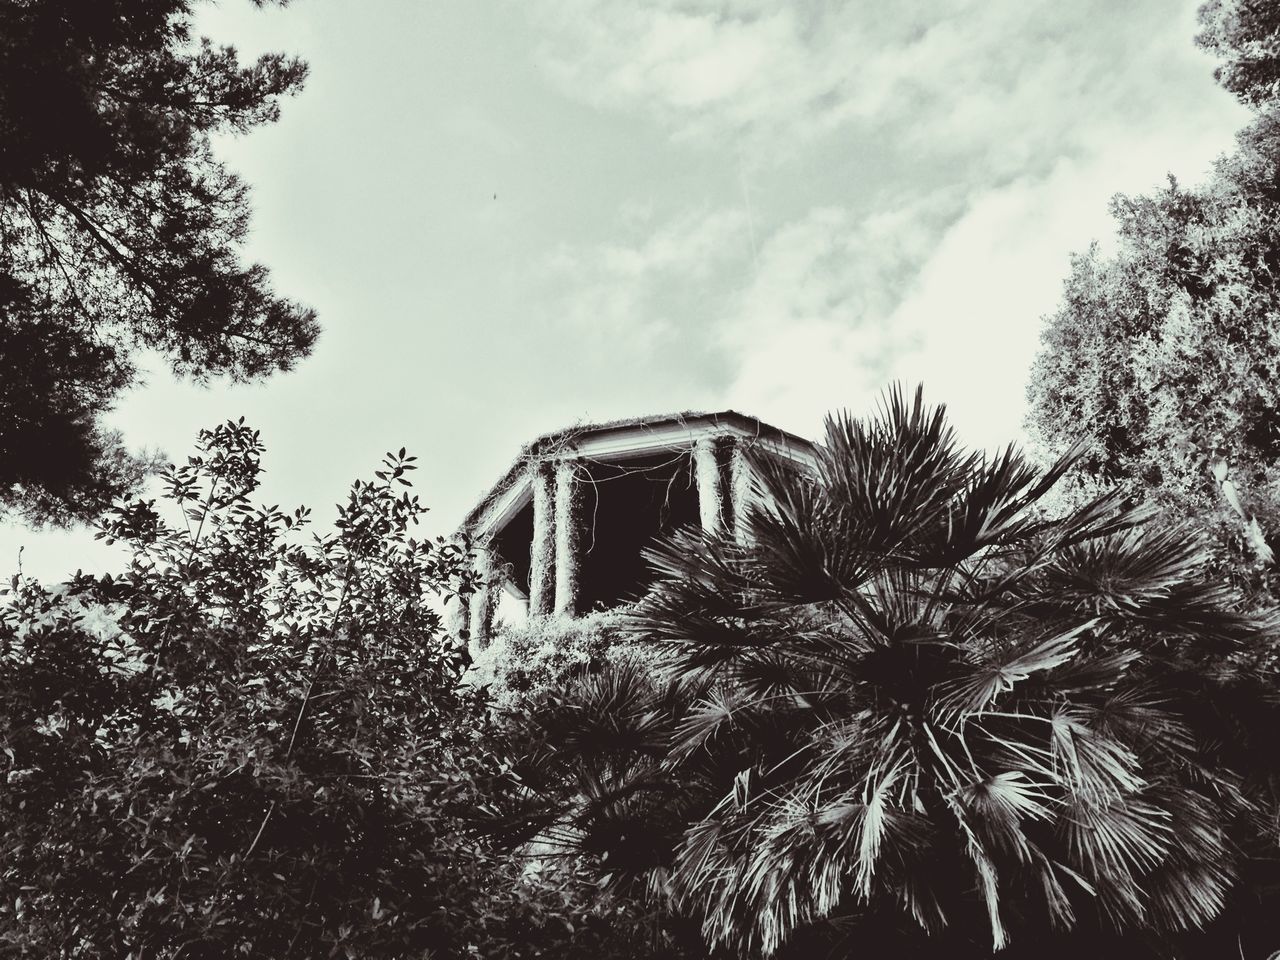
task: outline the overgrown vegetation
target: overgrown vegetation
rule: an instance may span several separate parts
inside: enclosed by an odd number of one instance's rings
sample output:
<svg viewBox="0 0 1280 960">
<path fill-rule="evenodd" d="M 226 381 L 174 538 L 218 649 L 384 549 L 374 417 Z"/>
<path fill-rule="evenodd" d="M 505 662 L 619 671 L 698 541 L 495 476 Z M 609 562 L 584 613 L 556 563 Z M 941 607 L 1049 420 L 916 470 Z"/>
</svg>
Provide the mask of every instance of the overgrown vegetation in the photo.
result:
<svg viewBox="0 0 1280 960">
<path fill-rule="evenodd" d="M 139 502 L 112 510 L 100 534 L 128 545 L 134 560 L 120 576 L 75 578 L 53 589 L 15 577 L 0 612 L 0 951 L 7 956 L 102 958 L 351 957 L 650 957 L 649 917 L 641 906 L 596 898 L 593 880 L 572 867 L 527 873 L 525 862 L 496 851 L 475 830 L 477 811 L 490 802 L 502 771 L 485 702 L 458 682 L 467 656 L 441 629 L 437 599 L 466 586 L 465 558 L 454 546 L 410 535 L 423 506 L 404 487 L 414 458 L 391 454 L 373 481 L 355 483 L 330 532 L 310 534 L 308 511 L 285 512 L 252 503 L 262 452 L 258 435 L 240 422 L 202 433 L 197 455 L 164 475 L 167 503 Z"/>
<path fill-rule="evenodd" d="M 1179 949 L 1194 957 L 1218 957 L 1228 940 L 1200 932 L 1223 917 L 1231 934 L 1270 929 L 1239 879 L 1277 876 L 1274 777 L 1280 770 L 1271 735 L 1277 716 L 1270 656 L 1278 621 L 1245 614 L 1240 596 L 1205 573 L 1203 553 L 1193 533 L 1152 528 L 1150 512 L 1109 493 L 1058 519 L 1035 510 L 1040 497 L 1075 463 L 1075 455 L 1038 474 L 1011 449 L 990 459 L 958 450 L 941 412 L 892 394 L 880 419 L 830 419 L 813 479 L 759 460 L 766 495 L 747 517 L 751 540 L 683 532 L 651 552 L 662 577 L 631 620 L 635 635 L 667 652 L 666 673 L 624 664 L 584 677 L 524 720 L 525 757 L 515 770 L 530 792 L 510 814 L 511 833 L 592 857 L 611 884 L 699 917 L 709 942 L 739 955 L 842 949 L 874 937 L 900 954 L 979 958 L 1012 943 L 1044 955 L 1047 935 L 1062 950 L 1108 949 L 1130 958 Z"/>
<path fill-rule="evenodd" d="M 493 640 L 487 648 L 475 654 L 473 663 L 465 678 L 467 683 L 484 689 L 494 709 L 517 709 L 557 690 L 576 677 L 601 671 L 607 664 L 625 660 L 653 661 L 657 657 L 652 648 L 635 642 L 628 630 L 628 609 L 614 608 L 577 617 L 554 615 L 531 617 L 519 626 L 497 625 Z"/>
</svg>

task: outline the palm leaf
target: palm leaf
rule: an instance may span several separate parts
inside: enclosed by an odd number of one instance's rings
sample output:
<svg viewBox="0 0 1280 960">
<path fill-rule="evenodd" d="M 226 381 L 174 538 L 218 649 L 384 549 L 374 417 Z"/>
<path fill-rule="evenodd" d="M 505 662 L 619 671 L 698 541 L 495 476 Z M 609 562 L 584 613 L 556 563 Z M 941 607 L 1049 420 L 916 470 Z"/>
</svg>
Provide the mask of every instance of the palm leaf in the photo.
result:
<svg viewBox="0 0 1280 960">
<path fill-rule="evenodd" d="M 1078 652 L 1077 639 L 1096 624 L 1092 620 L 1037 642 L 1027 650 L 1000 659 L 973 664 L 967 676 L 948 682 L 940 687 L 936 708 L 943 720 L 952 722 L 980 713 L 1017 684 L 1038 672 L 1049 671 L 1071 660 Z"/>
</svg>

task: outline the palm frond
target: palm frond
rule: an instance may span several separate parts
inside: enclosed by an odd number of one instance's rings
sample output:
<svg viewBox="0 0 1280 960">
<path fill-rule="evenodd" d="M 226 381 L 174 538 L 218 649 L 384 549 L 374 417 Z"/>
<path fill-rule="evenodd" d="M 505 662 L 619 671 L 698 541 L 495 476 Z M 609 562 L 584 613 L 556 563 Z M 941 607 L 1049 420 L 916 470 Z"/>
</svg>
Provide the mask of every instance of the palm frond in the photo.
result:
<svg viewBox="0 0 1280 960">
<path fill-rule="evenodd" d="M 992 937 L 993 950 L 998 951 L 1007 945 L 1007 935 L 1000 913 L 999 880 L 996 866 L 968 821 L 967 813 L 953 798 L 949 803 L 965 842 L 965 849 L 977 873 L 978 887 L 987 915 Z"/>
<path fill-rule="evenodd" d="M 1064 815 L 1060 823 L 1068 849 L 1077 868 L 1096 883 L 1108 878 L 1114 882 L 1123 879 L 1130 881 L 1154 871 L 1168 854 L 1175 840 L 1168 811 L 1137 796 L 1104 798 L 1075 795 L 1064 799 Z"/>
<path fill-rule="evenodd" d="M 958 448 L 953 430 L 947 425 L 944 406 L 930 409 L 924 405 L 922 389 L 918 389 L 909 408 L 900 387 L 893 387 L 885 400 L 882 418 L 872 421 L 855 420 L 846 413 L 827 418 L 824 444 L 819 453 L 819 472 L 822 487 L 832 502 L 839 504 L 849 534 L 873 554 L 889 555 L 907 541 L 934 527 L 939 513 L 964 484 L 981 458 L 978 454 L 964 455 Z"/>
<path fill-rule="evenodd" d="M 707 940 L 742 954 L 777 951 L 797 929 L 828 917 L 899 913 L 929 932 L 981 921 L 998 950 L 1018 930 L 1098 923 L 1157 937 L 1207 924 L 1222 911 L 1238 871 L 1231 832 L 1269 812 L 1254 845 L 1280 822 L 1280 759 L 1271 736 L 1280 705 L 1264 648 L 1280 637 L 1280 617 L 1245 613 L 1239 597 L 1208 575 L 1198 540 L 1109 492 L 1064 515 L 1047 514 L 1040 501 L 1081 454 L 1075 449 L 1041 472 L 1010 447 L 990 458 L 960 450 L 943 412 L 894 387 L 877 418 L 829 417 L 813 473 L 762 455 L 752 459 L 758 495 L 745 515 L 749 538 L 681 530 L 647 553 L 659 579 L 629 628 L 666 652 L 661 673 L 576 686 L 549 707 L 546 735 L 572 755 L 534 756 L 545 768 L 529 775 L 528 793 L 561 789 L 560 803 L 530 808 L 549 829 L 568 822 L 593 843 L 647 828 L 668 847 L 635 853 L 651 884 L 700 917 Z"/>
<path fill-rule="evenodd" d="M 847 592 L 856 590 L 872 565 L 867 544 L 840 506 L 828 499 L 810 482 L 794 480 L 790 467 L 762 458 L 755 468 L 769 494 L 750 513 L 752 571 L 759 577 L 755 588 L 767 599 L 787 603 L 811 603 L 838 599 Z"/>
<path fill-rule="evenodd" d="M 722 688 L 711 692 L 688 712 L 673 734 L 669 756 L 671 762 L 680 762 L 699 750 L 709 748 L 717 736 L 733 726 L 749 722 L 746 714 L 759 708 L 755 702 L 739 697 L 736 693 Z"/>
<path fill-rule="evenodd" d="M 966 675 L 947 682 L 939 686 L 936 707 L 944 721 L 954 723 L 965 717 L 980 713 L 1017 684 L 1037 672 L 1049 671 L 1071 660 L 1078 652 L 1077 639 L 1096 624 L 1092 620 L 1065 631 L 1037 641 L 1029 648 L 1001 657 L 982 660 L 972 665 Z"/>
<path fill-rule="evenodd" d="M 1056 773 L 1060 781 L 1076 796 L 1106 803 L 1119 796 L 1133 794 L 1144 786 L 1136 754 L 1124 744 L 1103 735 L 1089 725 L 1089 714 L 1079 708 L 1063 706 L 1056 710 L 1049 720 L 1050 740 Z"/>
</svg>

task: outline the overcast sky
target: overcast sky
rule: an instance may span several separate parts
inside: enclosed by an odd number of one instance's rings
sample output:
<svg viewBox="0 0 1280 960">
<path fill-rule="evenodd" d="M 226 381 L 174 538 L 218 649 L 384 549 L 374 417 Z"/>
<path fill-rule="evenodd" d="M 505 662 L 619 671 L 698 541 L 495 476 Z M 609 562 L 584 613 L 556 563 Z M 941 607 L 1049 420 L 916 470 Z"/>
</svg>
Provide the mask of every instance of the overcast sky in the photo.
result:
<svg viewBox="0 0 1280 960">
<path fill-rule="evenodd" d="M 578 422 L 691 409 L 737 409 L 812 437 L 830 407 L 866 411 L 888 381 L 922 382 L 972 443 L 991 446 L 1020 437 L 1026 376 L 1044 316 L 1058 301 L 1070 254 L 1110 235 L 1109 197 L 1157 188 L 1169 173 L 1195 183 L 1246 118 L 1212 79 L 1213 62 L 1193 46 L 1196 3 L 1173 0 L 910 2 L 815 0 L 511 0 L 297 0 L 281 11 L 225 0 L 200 18 L 209 34 L 250 54 L 281 49 L 308 59 L 312 77 L 275 126 L 223 144 L 223 157 L 253 185 L 255 217 L 249 255 L 271 267 L 278 291 L 317 308 L 324 331 L 312 358 L 260 386 L 199 388 L 157 373 L 112 415 L 131 443 L 184 457 L 197 428 L 242 415 L 262 429 L 267 446 L 265 500 L 327 512 L 353 478 L 371 473 L 384 451 L 405 445 L 420 456 L 419 493 L 433 508 L 430 532 L 446 532 L 534 435 Z M 7 573 L 25 544 L 24 569 L 47 580 L 113 562 L 83 534 L 34 533 L 0 526 L 0 558 Z"/>
</svg>

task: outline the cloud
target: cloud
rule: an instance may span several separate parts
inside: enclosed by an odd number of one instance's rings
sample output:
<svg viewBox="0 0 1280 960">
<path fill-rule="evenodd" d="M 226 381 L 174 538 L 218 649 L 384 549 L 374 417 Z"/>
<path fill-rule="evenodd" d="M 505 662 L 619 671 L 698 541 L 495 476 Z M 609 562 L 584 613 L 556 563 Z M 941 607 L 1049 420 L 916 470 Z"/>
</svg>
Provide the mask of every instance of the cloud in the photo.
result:
<svg viewBox="0 0 1280 960">
<path fill-rule="evenodd" d="M 847 126 L 866 134 L 893 130 L 896 146 L 952 156 L 979 150 L 989 163 L 1011 172 L 1053 145 L 1069 149 L 1087 147 L 1098 132 L 1186 108 L 1187 65 L 1198 64 L 1206 77 L 1209 63 L 1192 45 L 1194 6 L 1171 12 L 1166 0 L 1117 4 L 1100 0 L 1066 5 L 1052 0 L 962 0 L 894 3 L 767 0 L 726 4 L 719 0 L 666 0 L 638 5 L 628 0 L 533 0 L 525 8 L 538 37 L 540 62 L 566 95 L 611 109 L 648 111 L 659 118 L 676 137 L 714 143 L 731 137 L 754 152 L 778 155 L 802 148 L 805 142 Z"/>
<path fill-rule="evenodd" d="M 1027 373 L 1039 344 L 1042 317 L 1057 305 L 1071 252 L 1112 231 L 1104 200 L 1110 193 L 1105 172 L 1063 161 L 1048 178 L 1026 178 L 977 196 L 964 215 L 950 227 L 918 275 L 912 291 L 889 316 L 885 323 L 912 342 L 883 372 L 885 379 L 924 383 L 931 402 L 946 402 L 961 437 L 973 445 L 993 448 L 1021 438 Z"/>
<path fill-rule="evenodd" d="M 887 382 L 924 383 L 932 401 L 948 403 L 964 439 L 989 448 L 1020 437 L 1026 374 L 1039 342 L 1041 318 L 1056 305 L 1072 253 L 1113 232 L 1106 201 L 1117 191 L 1147 192 L 1169 171 L 1197 180 L 1244 118 L 1212 82 L 1210 61 L 1192 45 L 1195 3 L 1171 11 L 1164 0 L 1064 4 L 1043 0 L 871 3 L 771 0 L 726 4 L 709 0 L 671 0 L 641 5 L 622 0 L 533 0 L 527 9 L 540 39 L 541 62 L 565 94 L 605 109 L 655 115 L 672 136 L 750 172 L 763 213 L 747 219 L 726 205 L 654 223 L 652 209 L 627 217 L 628 238 L 599 249 L 564 249 L 561 300 L 579 327 L 603 317 L 608 331 L 640 331 L 653 357 L 661 346 L 693 343 L 723 364 L 721 401 L 811 435 L 829 409 L 868 410 Z"/>
<path fill-rule="evenodd" d="M 564 336 L 597 342 L 613 351 L 651 357 L 661 348 L 676 349 L 705 341 L 706 327 L 705 305 L 730 279 L 750 255 L 749 227 L 745 213 L 732 208 L 689 212 L 651 228 L 649 222 L 650 212 L 625 203 L 620 218 L 632 237 L 598 246 L 563 245 L 535 267 L 548 291 L 549 317 Z"/>
<path fill-rule="evenodd" d="M 759 278 L 740 295 L 737 309 L 752 319 L 750 335 L 733 337 L 736 375 L 728 391 L 729 400 L 795 431 L 813 435 L 825 411 L 842 407 L 866 412 L 889 382 L 923 383 L 930 402 L 947 404 L 962 440 L 988 449 L 1023 439 L 1026 378 L 1040 341 L 1042 319 L 1058 305 L 1071 254 L 1096 241 L 1107 247 L 1115 238 L 1107 201 L 1118 190 L 1149 190 L 1165 160 L 1178 154 L 1179 144 L 1155 139 L 1139 145 L 1117 144 L 1120 155 L 1107 154 L 1086 164 L 1063 157 L 1047 176 L 1029 176 L 966 196 L 960 213 L 952 217 L 954 197 L 942 196 L 907 209 L 862 220 L 825 214 L 781 230 L 769 240 Z M 1184 160 L 1208 162 L 1213 153 L 1201 146 L 1201 156 L 1181 144 Z"/>
<path fill-rule="evenodd" d="M 890 210 L 864 215 L 849 207 L 822 206 L 772 232 L 762 246 L 753 278 L 730 297 L 720 324 L 720 339 L 737 372 L 726 400 L 810 433 L 825 410 L 846 405 L 860 406 L 868 392 L 878 386 L 899 355 L 913 347 L 910 339 L 888 319 L 916 284 L 918 272 L 928 260 L 946 226 L 958 213 L 956 195 L 943 192 L 896 205 Z"/>
<path fill-rule="evenodd" d="M 558 256 L 561 311 L 577 325 L 643 343 L 651 358 L 669 357 L 695 343 L 697 351 L 718 358 L 728 374 L 710 402 L 741 409 L 803 434 L 816 436 L 826 411 L 842 408 L 865 413 L 889 383 L 924 384 L 930 401 L 947 403 L 964 441 L 990 449 L 1021 438 L 1027 373 L 1039 343 L 1042 319 L 1058 302 L 1071 254 L 1114 235 L 1107 201 L 1117 190 L 1142 191 L 1157 184 L 1171 157 L 1196 170 L 1213 159 L 1213 141 L 1189 145 L 1172 133 L 1162 137 L 1115 141 L 1110 150 L 1085 162 L 1062 156 L 1046 175 L 1030 174 L 993 187 L 944 187 L 916 196 L 881 196 L 872 205 L 822 204 L 763 231 L 754 257 L 744 239 L 745 216 L 733 210 L 707 210 L 655 225 L 632 221 L 633 239 L 599 248 L 563 249 Z"/>
<path fill-rule="evenodd" d="M 883 380 L 884 373 L 914 342 L 887 321 L 912 288 L 946 228 L 962 210 L 964 197 L 951 190 L 899 202 L 891 210 L 864 215 L 849 206 L 819 206 L 765 234 L 757 251 L 749 241 L 747 216 L 731 208 L 688 213 L 639 231 L 628 242 L 561 248 L 540 268 L 554 287 L 552 314 L 578 338 L 598 341 L 602 347 L 640 362 L 686 368 L 713 401 L 800 423 L 840 403 L 852 403 Z M 706 357 L 715 357 L 726 371 L 725 382 L 716 387 L 706 377 Z"/>
<path fill-rule="evenodd" d="M 568 94 L 601 106 L 649 108 L 685 132 L 703 124 L 715 129 L 749 125 L 791 101 L 819 97 L 826 89 L 819 62 L 801 70 L 807 50 L 797 34 L 796 14 L 788 8 L 746 4 L 732 13 L 721 13 L 717 5 L 666 3 L 646 5 L 606 0 L 552 0 L 526 8 L 542 41 L 540 51 L 543 66 Z"/>
</svg>

